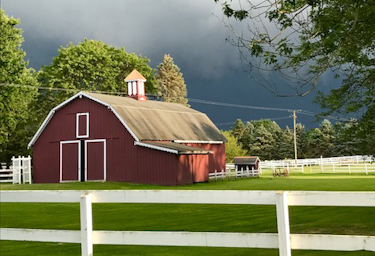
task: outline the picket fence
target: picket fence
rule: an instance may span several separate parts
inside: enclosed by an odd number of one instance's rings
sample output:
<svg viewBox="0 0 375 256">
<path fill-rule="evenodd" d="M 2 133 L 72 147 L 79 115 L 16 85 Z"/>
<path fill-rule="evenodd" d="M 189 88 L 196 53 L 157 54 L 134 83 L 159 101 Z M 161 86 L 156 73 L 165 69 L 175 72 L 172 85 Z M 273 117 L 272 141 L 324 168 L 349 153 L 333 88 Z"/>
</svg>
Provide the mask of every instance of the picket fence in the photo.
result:
<svg viewBox="0 0 375 256">
<path fill-rule="evenodd" d="M 226 166 L 225 171 L 223 168 L 221 172 L 218 172 L 216 169 L 214 173 L 209 173 L 209 179 L 217 181 L 218 180 L 231 179 L 244 178 L 255 177 L 259 177 L 259 171 L 260 170 L 252 168 L 250 170 L 247 166 L 247 168 L 242 168 L 238 169 L 235 165 L 231 163 L 227 163 Z"/>
<path fill-rule="evenodd" d="M 0 183 L 6 183 L 21 184 L 22 182 L 26 184 L 27 183 L 31 184 L 32 182 L 31 171 L 31 158 L 30 156 L 26 157 L 21 156 L 17 157 L 13 156 L 12 159 L 12 164 L 9 169 L 1 169 L 0 172 Z"/>
<path fill-rule="evenodd" d="M 324 250 L 347 251 L 365 250 L 375 252 L 375 236 L 334 235 L 312 234 L 290 234 L 289 215 L 288 206 L 341 206 L 364 207 L 375 207 L 375 192 L 346 192 L 300 191 L 223 191 L 139 190 L 103 191 L 0 191 L 1 202 L 75 203 L 80 203 L 80 216 L 81 230 L 70 230 L 0 228 L 0 240 L 76 243 L 81 244 L 81 256 L 93 256 L 93 244 L 132 245 L 173 246 L 235 247 L 279 249 L 279 256 L 291 256 L 291 249 L 306 250 Z M 237 204 L 260 205 L 275 205 L 277 221 L 278 233 L 240 233 L 218 232 L 170 232 L 148 231 L 93 231 L 92 210 L 92 203 L 134 203 L 179 204 Z"/>
</svg>

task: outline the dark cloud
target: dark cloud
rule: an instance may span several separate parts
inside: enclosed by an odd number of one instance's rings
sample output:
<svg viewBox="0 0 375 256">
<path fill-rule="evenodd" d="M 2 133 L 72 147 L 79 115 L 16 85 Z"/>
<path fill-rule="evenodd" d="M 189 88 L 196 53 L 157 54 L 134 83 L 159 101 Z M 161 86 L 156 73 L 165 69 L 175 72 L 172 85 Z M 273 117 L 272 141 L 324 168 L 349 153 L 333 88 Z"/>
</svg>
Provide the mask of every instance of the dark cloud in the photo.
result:
<svg viewBox="0 0 375 256">
<path fill-rule="evenodd" d="M 6 13 L 21 19 L 25 40 L 23 45 L 31 66 L 37 69 L 42 65 L 49 65 L 53 57 L 57 55 L 57 50 L 61 45 L 65 46 L 71 41 L 76 44 L 85 38 L 99 40 L 117 47 L 124 47 L 129 52 L 133 52 L 149 57 L 154 68 L 161 62 L 164 54 L 168 53 L 172 55 L 183 73 L 187 84 L 189 97 L 194 98 L 248 105 L 254 105 L 290 108 L 301 108 L 318 112 L 319 109 L 311 104 L 313 95 L 303 98 L 276 98 L 260 86 L 257 82 L 242 71 L 236 48 L 224 42 L 229 33 L 214 14 L 220 15 L 221 7 L 212 0 L 203 1 L 199 0 L 184 1 L 180 0 L 149 1 L 143 0 L 122 1 L 112 0 L 101 1 L 95 0 L 66 0 L 62 1 L 52 0 L 2 0 L 2 6 Z M 220 107 L 191 103 L 192 106 L 206 113 L 217 123 L 233 121 L 239 118 L 246 120 L 273 117 L 287 116 L 288 113 L 258 111 Z M 302 122 L 310 127 L 313 119 L 301 117 Z M 278 122 L 284 126 L 292 123 L 291 120 Z M 236 25 L 245 27 L 245 23 Z"/>
</svg>

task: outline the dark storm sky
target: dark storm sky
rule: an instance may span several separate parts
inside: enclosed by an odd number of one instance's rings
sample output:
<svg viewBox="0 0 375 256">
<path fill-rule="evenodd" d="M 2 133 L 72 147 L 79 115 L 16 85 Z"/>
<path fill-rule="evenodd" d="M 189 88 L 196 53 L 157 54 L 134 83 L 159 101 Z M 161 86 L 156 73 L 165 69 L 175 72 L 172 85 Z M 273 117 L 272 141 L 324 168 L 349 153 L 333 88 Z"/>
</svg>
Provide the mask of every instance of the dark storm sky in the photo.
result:
<svg viewBox="0 0 375 256">
<path fill-rule="evenodd" d="M 49 65 L 53 57 L 57 55 L 57 49 L 61 46 L 66 46 L 69 42 L 78 43 L 85 38 L 99 40 L 117 47 L 125 47 L 126 51 L 146 56 L 151 59 L 151 65 L 154 69 L 162 60 L 165 53 L 170 54 L 183 73 L 187 87 L 189 98 L 246 105 L 295 109 L 302 109 L 316 112 L 320 111 L 319 106 L 312 104 L 315 93 L 303 98 L 277 98 L 262 87 L 248 74 L 242 71 L 240 60 L 236 48 L 225 42 L 225 38 L 231 33 L 222 24 L 217 17 L 221 17 L 221 6 L 212 0 L 191 0 L 187 1 L 177 0 L 160 0 L 156 1 L 136 0 L 107 0 L 103 1 L 89 0 L 2 0 L 2 7 L 8 15 L 21 19 L 21 27 L 24 31 L 24 39 L 23 48 L 27 54 L 26 59 L 30 60 L 30 66 L 37 70 L 43 65 Z M 263 118 L 277 118 L 290 116 L 288 112 L 270 111 L 264 111 L 207 105 L 190 102 L 192 107 L 206 113 L 220 129 L 228 129 L 231 125 L 221 125 L 222 123 L 233 122 L 239 117 L 244 121 Z M 313 123 L 314 117 L 299 115 L 297 120 L 310 128 L 318 125 Z M 292 126 L 292 118 L 277 120 L 281 127 Z M 329 83 L 330 79 L 323 79 L 322 83 Z M 243 28 L 247 24 L 240 24 Z"/>
</svg>

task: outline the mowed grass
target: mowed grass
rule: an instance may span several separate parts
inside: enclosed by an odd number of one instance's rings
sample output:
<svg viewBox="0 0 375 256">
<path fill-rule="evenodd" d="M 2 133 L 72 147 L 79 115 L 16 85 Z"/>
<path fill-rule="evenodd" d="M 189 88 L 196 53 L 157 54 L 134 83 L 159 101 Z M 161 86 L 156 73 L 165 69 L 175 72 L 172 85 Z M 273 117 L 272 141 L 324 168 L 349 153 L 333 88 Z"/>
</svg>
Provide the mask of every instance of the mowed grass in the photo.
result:
<svg viewBox="0 0 375 256">
<path fill-rule="evenodd" d="M 197 205 L 175 204 L 93 204 L 94 230 L 101 230 L 172 231 L 245 232 L 276 233 L 277 229 L 275 206 L 244 205 Z M 109 182 L 103 183 L 40 184 L 24 185 L 1 185 L 1 189 L 70 189 L 85 190 L 108 189 L 195 189 L 216 190 L 220 189 L 257 190 L 314 190 L 337 191 L 375 191 L 375 175 L 332 175 L 326 174 L 320 175 L 292 174 L 290 178 L 268 176 L 259 178 L 228 181 L 222 181 L 175 187 L 170 187 Z M 375 235 L 375 208 L 369 207 L 290 207 L 291 233 L 301 233 Z M 0 212 L 0 227 L 25 228 L 58 229 L 79 230 L 79 204 L 1 203 Z M 278 250 L 262 249 L 174 247 L 134 246 L 121 246 L 95 245 L 94 250 L 94 255 L 216 255 L 252 255 L 267 256 L 278 255 Z M 0 255 L 18 256 L 29 255 L 80 255 L 80 246 L 75 244 L 0 241 Z M 306 256 L 315 255 L 323 256 L 327 255 L 348 256 L 375 256 L 373 252 L 344 252 L 302 251 L 294 250 L 292 255 L 302 255 Z"/>
</svg>

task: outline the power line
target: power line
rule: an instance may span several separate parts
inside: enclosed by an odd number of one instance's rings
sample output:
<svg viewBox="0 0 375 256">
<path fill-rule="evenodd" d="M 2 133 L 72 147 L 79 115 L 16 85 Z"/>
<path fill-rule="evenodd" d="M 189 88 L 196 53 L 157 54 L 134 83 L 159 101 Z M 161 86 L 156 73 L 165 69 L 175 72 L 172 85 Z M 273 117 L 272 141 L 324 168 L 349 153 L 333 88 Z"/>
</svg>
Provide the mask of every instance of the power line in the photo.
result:
<svg viewBox="0 0 375 256">
<path fill-rule="evenodd" d="M 250 109 L 270 111 L 279 111 L 292 112 L 295 110 L 293 109 L 281 108 L 267 107 L 247 105 L 236 104 L 220 102 L 204 100 L 191 98 L 186 98 L 191 102 L 202 104 L 213 105 L 217 106 L 230 107 Z M 59 88 L 55 87 L 47 87 L 28 85 L 14 84 L 0 83 L 0 86 L 13 87 L 17 87 L 32 88 L 40 90 L 60 91 L 75 92 L 81 91 L 78 89 Z M 312 116 L 316 117 L 317 113 L 305 110 L 299 109 L 295 111 L 303 115 Z M 125 92 L 118 92 L 96 91 L 90 91 L 97 93 L 117 95 L 123 95 L 128 94 Z M 329 115 L 323 118 L 339 121 L 349 121 L 349 119 L 341 118 Z M 156 95 L 145 95 L 148 96 L 159 97 Z M 274 119 L 277 120 L 279 119 Z"/>
<path fill-rule="evenodd" d="M 234 125 L 236 121 L 231 121 L 233 122 L 216 123 L 214 124 L 217 126 L 221 126 Z M 265 118 L 263 118 L 261 119 L 275 120 L 289 119 L 292 116 L 286 116 L 284 117 Z"/>
<path fill-rule="evenodd" d="M 244 105 L 228 103 L 211 101 L 197 99 L 189 98 L 187 99 L 191 102 L 202 104 L 214 105 L 219 106 L 231 107 L 242 108 L 251 109 L 264 110 L 281 111 L 285 111 L 289 112 L 294 110 L 291 109 L 279 108 L 268 107 L 254 106 L 248 105 Z"/>
</svg>

